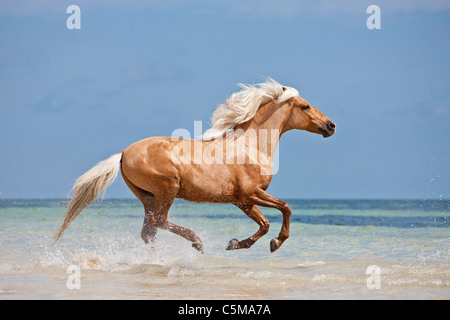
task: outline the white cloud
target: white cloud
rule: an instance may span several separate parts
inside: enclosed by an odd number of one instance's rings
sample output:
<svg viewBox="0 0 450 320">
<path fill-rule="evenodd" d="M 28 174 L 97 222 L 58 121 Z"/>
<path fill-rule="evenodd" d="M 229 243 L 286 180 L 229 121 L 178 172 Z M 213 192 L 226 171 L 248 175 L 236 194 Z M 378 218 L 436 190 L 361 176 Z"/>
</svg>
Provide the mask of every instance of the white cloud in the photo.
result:
<svg viewBox="0 0 450 320">
<path fill-rule="evenodd" d="M 448 107 L 443 106 L 439 106 L 434 109 L 434 113 L 437 115 L 441 115 L 445 114 L 449 111 Z"/>
</svg>

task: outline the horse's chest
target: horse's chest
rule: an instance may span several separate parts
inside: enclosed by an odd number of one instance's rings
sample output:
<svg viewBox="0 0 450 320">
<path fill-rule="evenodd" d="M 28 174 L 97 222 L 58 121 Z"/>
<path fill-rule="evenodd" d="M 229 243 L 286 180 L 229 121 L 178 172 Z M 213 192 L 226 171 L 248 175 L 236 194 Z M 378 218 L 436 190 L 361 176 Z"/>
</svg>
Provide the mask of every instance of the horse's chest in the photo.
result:
<svg viewBox="0 0 450 320">
<path fill-rule="evenodd" d="M 272 179 L 272 175 L 265 175 L 261 176 L 261 186 L 263 190 L 266 190 L 269 186 Z"/>
</svg>

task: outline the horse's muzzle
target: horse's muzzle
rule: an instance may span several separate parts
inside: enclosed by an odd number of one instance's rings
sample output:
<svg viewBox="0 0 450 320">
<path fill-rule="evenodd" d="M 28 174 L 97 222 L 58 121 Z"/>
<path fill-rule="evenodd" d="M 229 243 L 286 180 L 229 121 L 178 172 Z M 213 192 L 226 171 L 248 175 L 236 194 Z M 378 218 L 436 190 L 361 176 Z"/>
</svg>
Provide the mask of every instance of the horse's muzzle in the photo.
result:
<svg viewBox="0 0 450 320">
<path fill-rule="evenodd" d="M 330 121 L 323 127 L 319 128 L 319 130 L 324 138 L 327 138 L 331 136 L 335 133 L 336 125 L 331 121 Z"/>
</svg>

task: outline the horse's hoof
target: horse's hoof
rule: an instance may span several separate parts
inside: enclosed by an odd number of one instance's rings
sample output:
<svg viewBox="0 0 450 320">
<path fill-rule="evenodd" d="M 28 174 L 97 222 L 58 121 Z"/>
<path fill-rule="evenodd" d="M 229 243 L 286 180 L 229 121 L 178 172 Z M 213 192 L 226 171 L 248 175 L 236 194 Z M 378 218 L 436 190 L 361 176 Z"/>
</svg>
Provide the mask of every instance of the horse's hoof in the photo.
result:
<svg viewBox="0 0 450 320">
<path fill-rule="evenodd" d="M 234 250 L 239 249 L 239 241 L 237 239 L 234 239 L 230 240 L 227 246 L 226 250 Z"/>
<path fill-rule="evenodd" d="M 278 249 L 281 245 L 281 241 L 276 238 L 273 238 L 270 242 L 270 249 L 271 253 L 272 253 Z"/>
<path fill-rule="evenodd" d="M 204 252 L 203 245 L 199 243 L 192 243 L 192 247 L 194 248 L 203 254 Z"/>
</svg>

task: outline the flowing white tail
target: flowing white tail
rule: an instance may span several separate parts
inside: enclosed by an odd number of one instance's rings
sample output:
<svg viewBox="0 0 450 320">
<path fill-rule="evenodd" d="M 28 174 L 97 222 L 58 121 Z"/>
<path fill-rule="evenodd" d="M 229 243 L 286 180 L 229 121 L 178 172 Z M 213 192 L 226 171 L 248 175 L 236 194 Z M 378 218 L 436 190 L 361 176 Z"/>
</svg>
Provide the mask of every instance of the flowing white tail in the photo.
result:
<svg viewBox="0 0 450 320">
<path fill-rule="evenodd" d="M 107 187 L 114 182 L 118 174 L 122 157 L 122 153 L 118 153 L 99 163 L 77 179 L 72 189 L 74 192 L 73 196 L 69 203 L 67 212 L 64 220 L 61 226 L 55 236 L 55 242 L 61 238 L 65 230 L 74 219 L 81 213 L 83 209 L 90 205 L 99 195 L 102 190 L 106 191 Z"/>
</svg>

